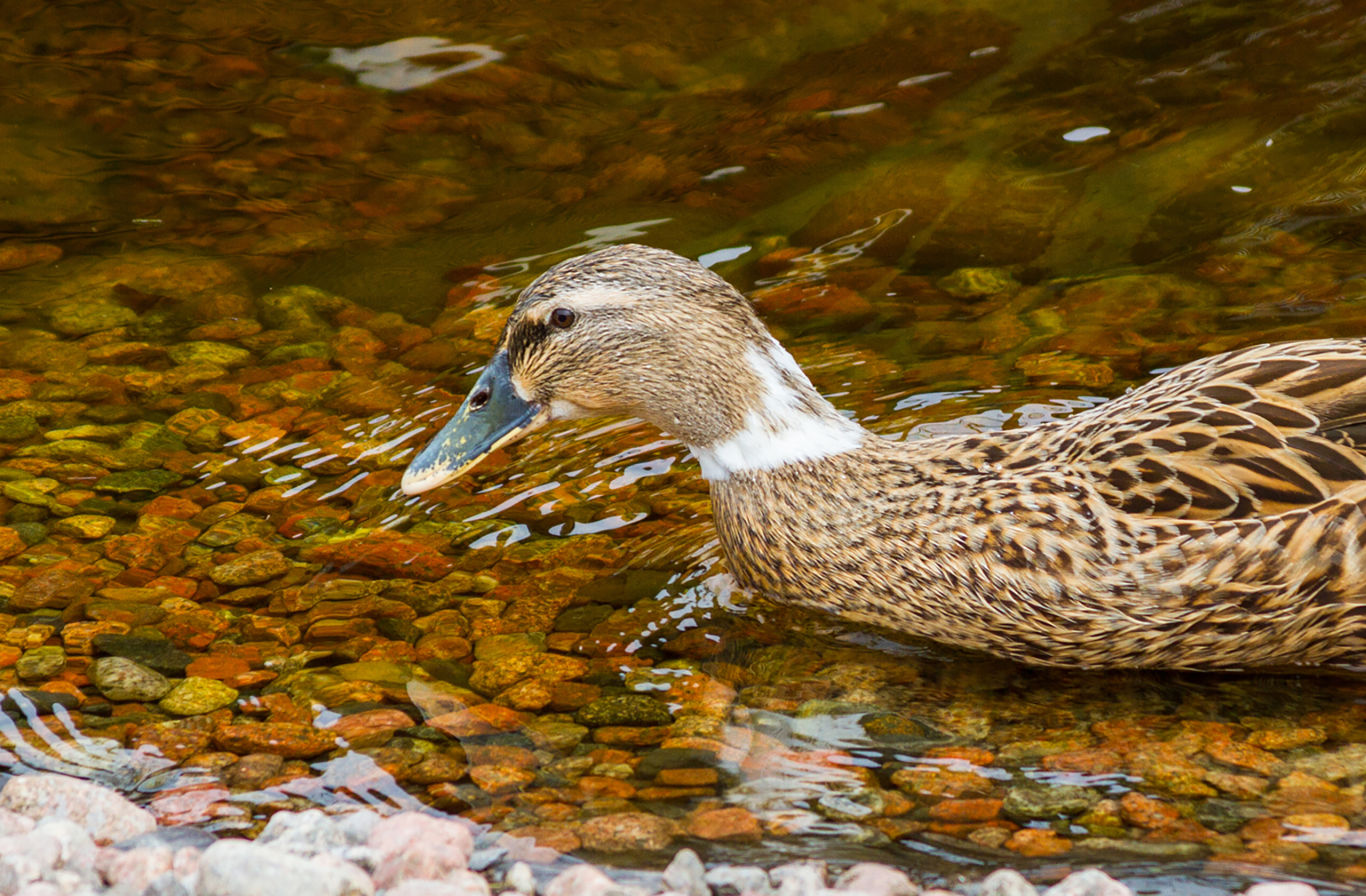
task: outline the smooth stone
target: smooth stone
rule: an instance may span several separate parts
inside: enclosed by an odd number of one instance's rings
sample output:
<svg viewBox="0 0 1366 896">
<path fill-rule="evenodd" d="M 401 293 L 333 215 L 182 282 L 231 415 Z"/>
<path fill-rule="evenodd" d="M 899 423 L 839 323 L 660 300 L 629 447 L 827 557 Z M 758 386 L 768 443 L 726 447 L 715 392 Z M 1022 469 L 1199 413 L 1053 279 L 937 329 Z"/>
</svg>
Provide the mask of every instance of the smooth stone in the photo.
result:
<svg viewBox="0 0 1366 896">
<path fill-rule="evenodd" d="M 172 683 L 161 673 L 123 657 L 103 657 L 93 662 L 89 669 L 89 677 L 95 686 L 106 699 L 117 702 L 150 702 L 160 700 L 172 690 Z"/>
<path fill-rule="evenodd" d="M 200 828 L 187 825 L 163 827 L 112 844 L 112 848 L 121 850 L 142 848 L 163 847 L 174 851 L 184 848 L 188 848 L 201 851 L 217 842 L 219 838 L 211 833 Z"/>
<path fill-rule="evenodd" d="M 669 724 L 674 720 L 667 707 L 652 697 L 645 695 L 613 695 L 599 698 L 581 708 L 575 715 L 575 722 L 591 727 L 621 726 L 653 726 Z"/>
<path fill-rule="evenodd" d="M 190 655 L 178 649 L 169 641 L 164 639 L 106 633 L 94 636 L 92 643 L 96 650 L 103 653 L 128 659 L 167 675 L 181 676 L 192 659 Z"/>
<path fill-rule="evenodd" d="M 1087 810 L 1101 799 L 1101 794 L 1094 790 L 1076 785 L 1056 785 L 1031 782 L 1014 786 L 1007 791 L 1002 808 L 1004 815 L 1016 820 L 1054 819 L 1063 816 L 1075 816 Z"/>
<path fill-rule="evenodd" d="M 410 879 L 440 879 L 452 872 L 467 870 L 474 849 L 473 838 L 466 826 L 457 820 L 434 817 L 417 812 L 406 812 L 383 819 L 371 832 L 366 844 L 374 851 L 374 880 L 377 887 L 385 888 Z"/>
<path fill-rule="evenodd" d="M 53 304 L 46 311 L 48 322 L 56 332 L 66 336 L 81 336 L 129 325 L 137 322 L 137 314 L 130 308 L 109 302 L 99 301 L 73 300 Z"/>
<path fill-rule="evenodd" d="M 1246 891 L 1244 896 L 1318 896 L 1318 890 L 1309 884 L 1298 882 L 1275 881 L 1277 882 L 1264 882 L 1255 884 Z"/>
<path fill-rule="evenodd" d="M 151 470 L 131 470 L 112 473 L 96 481 L 91 487 L 94 491 L 114 494 L 126 498 L 152 497 L 164 491 L 180 481 L 181 475 L 161 468 Z"/>
<path fill-rule="evenodd" d="M 330 856 L 321 856 L 316 860 L 302 858 L 273 847 L 243 840 L 230 839 L 220 841 L 207 849 L 200 858 L 195 889 L 196 896 L 325 896 L 373 896 L 374 885 L 359 867 Z"/>
<path fill-rule="evenodd" d="M 39 431 L 39 423 L 35 417 L 25 414 L 15 414 L 11 415 L 0 416 L 0 441 L 16 442 L 29 439 L 37 435 Z"/>
<path fill-rule="evenodd" d="M 986 296 L 1017 291 L 1021 284 L 1006 270 L 999 268 L 961 268 L 939 280 L 936 285 L 944 291 L 958 298 L 969 298 Z"/>
<path fill-rule="evenodd" d="M 826 889 L 826 866 L 823 861 L 812 860 L 801 862 L 792 862 L 770 869 L 769 878 L 780 896 L 816 896 Z"/>
<path fill-rule="evenodd" d="M 1045 892 L 1045 896 L 1133 896 L 1132 890 L 1126 885 L 1110 877 L 1098 869 L 1088 868 L 1071 874 Z"/>
<path fill-rule="evenodd" d="M 180 365 L 195 364 L 211 364 L 227 368 L 242 366 L 252 360 L 252 353 L 245 349 L 225 343 L 212 341 L 192 341 L 175 344 L 169 347 L 167 353 L 173 362 Z"/>
<path fill-rule="evenodd" d="M 835 890 L 855 891 L 872 896 L 917 896 L 921 889 L 903 872 L 884 864 L 868 862 L 861 862 L 850 867 L 836 879 Z"/>
<path fill-rule="evenodd" d="M 489 896 L 491 891 L 486 880 L 478 874 L 470 871 L 454 872 L 440 880 L 418 879 L 405 880 L 384 891 L 385 896 Z"/>
<path fill-rule="evenodd" d="M 1038 889 L 1020 873 L 1012 869 L 999 869 L 986 877 L 981 883 L 978 896 L 1038 896 Z"/>
<path fill-rule="evenodd" d="M 684 848 L 677 853 L 663 872 L 663 883 L 668 890 L 692 896 L 710 896 L 710 891 L 705 878 L 705 868 L 697 853 L 690 849 Z"/>
<path fill-rule="evenodd" d="M 173 872 L 169 871 L 161 874 L 151 880 L 141 892 L 139 896 L 193 896 L 189 888 Z"/>
<path fill-rule="evenodd" d="M 326 852 L 341 853 L 366 844 L 381 819 L 378 814 L 365 810 L 349 812 L 339 815 L 329 815 L 316 808 L 299 812 L 283 811 L 273 814 L 257 841 L 306 857 Z"/>
<path fill-rule="evenodd" d="M 98 539 L 108 534 L 114 527 L 117 521 L 111 517 L 93 514 L 78 514 L 58 520 L 52 527 L 56 533 L 88 540 Z"/>
<path fill-rule="evenodd" d="M 260 584 L 282 575 L 290 569 L 290 563 L 281 552 L 269 548 L 248 553 L 216 567 L 210 573 L 210 577 L 215 584 L 231 587 L 240 587 Z"/>
<path fill-rule="evenodd" d="M 202 715 L 230 705 L 238 698 L 238 691 L 221 682 L 211 679 L 196 677 L 189 677 L 178 684 L 157 704 L 161 709 L 172 714 L 185 716 Z"/>
<path fill-rule="evenodd" d="M 585 849 L 610 853 L 643 851 L 656 852 L 667 847 L 674 837 L 676 831 L 675 824 L 668 819 L 642 812 L 617 812 L 588 819 L 580 826 L 579 835 Z"/>
<path fill-rule="evenodd" d="M 730 896 L 747 893 L 757 896 L 766 896 L 773 891 L 768 873 L 763 869 L 756 866 L 740 865 L 720 865 L 707 870 L 704 878 L 707 884 L 715 890 L 717 896 Z"/>
<path fill-rule="evenodd" d="M 60 646 L 51 645 L 32 648 L 23 652 L 16 664 L 15 669 L 19 679 L 26 681 L 38 681 L 50 679 L 60 674 L 66 668 L 66 655 Z"/>
<path fill-rule="evenodd" d="M 152 815 L 114 791 L 80 779 L 55 774 L 35 773 L 11 778 L 0 791 L 0 807 L 34 819 L 67 819 L 82 827 L 97 843 L 113 843 L 156 829 L 156 824 Z"/>
<path fill-rule="evenodd" d="M 565 870 L 552 879 L 544 890 L 543 896 L 607 896 L 612 893 L 619 892 L 622 888 L 602 871 L 592 865 L 584 863 Z"/>
<path fill-rule="evenodd" d="M 525 896 L 534 896 L 536 889 L 536 881 L 533 871 L 526 862 L 516 861 L 509 869 L 504 877 L 503 884 L 510 889 Z"/>
</svg>

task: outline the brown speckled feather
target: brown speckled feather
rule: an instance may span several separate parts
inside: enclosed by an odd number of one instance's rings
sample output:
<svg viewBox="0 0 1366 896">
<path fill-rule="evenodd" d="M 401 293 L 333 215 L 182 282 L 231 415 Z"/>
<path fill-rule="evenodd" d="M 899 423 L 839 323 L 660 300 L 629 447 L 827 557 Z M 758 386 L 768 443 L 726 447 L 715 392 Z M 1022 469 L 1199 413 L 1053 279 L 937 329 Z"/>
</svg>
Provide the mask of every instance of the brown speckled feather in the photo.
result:
<svg viewBox="0 0 1366 896">
<path fill-rule="evenodd" d="M 1352 446 L 1351 429 L 1366 406 L 1366 341 L 1332 341 L 1258 347 L 1205 359 L 1170 372 L 1110 403 L 1038 429 L 895 444 L 872 437 L 859 450 L 788 469 L 738 476 L 712 486 L 718 529 L 736 574 L 752 586 L 803 605 L 1042 665 L 1190 668 L 1315 663 L 1362 654 L 1366 641 L 1366 459 Z"/>
</svg>

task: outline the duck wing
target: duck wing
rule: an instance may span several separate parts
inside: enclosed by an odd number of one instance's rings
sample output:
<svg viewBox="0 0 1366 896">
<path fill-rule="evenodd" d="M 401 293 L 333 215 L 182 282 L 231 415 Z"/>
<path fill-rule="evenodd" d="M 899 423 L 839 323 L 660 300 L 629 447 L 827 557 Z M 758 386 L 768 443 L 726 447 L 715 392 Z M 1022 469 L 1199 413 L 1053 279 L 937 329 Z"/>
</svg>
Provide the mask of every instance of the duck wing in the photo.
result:
<svg viewBox="0 0 1366 896">
<path fill-rule="evenodd" d="M 1003 472 L 1059 467 L 1088 481 L 1108 503 L 1125 512 L 1177 519 L 1209 520 L 1259 517 L 1314 505 L 1366 479 L 1366 340 L 1320 340 L 1249 348 L 1206 358 L 1170 371 L 1115 400 L 1066 420 L 975 448 Z"/>
</svg>

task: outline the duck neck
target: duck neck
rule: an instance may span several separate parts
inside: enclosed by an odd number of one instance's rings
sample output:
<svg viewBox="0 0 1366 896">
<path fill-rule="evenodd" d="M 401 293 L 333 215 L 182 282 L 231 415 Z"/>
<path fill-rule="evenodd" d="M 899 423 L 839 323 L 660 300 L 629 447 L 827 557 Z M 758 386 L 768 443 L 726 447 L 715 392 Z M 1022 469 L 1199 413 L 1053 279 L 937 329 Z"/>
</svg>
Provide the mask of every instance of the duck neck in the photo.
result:
<svg viewBox="0 0 1366 896">
<path fill-rule="evenodd" d="M 733 415 L 737 423 L 717 438 L 688 446 L 699 461 L 704 478 L 712 482 L 723 481 L 740 474 L 774 470 L 792 464 L 814 461 L 857 449 L 868 434 L 857 423 L 841 415 L 816 389 L 788 352 L 770 336 L 761 343 L 752 343 L 737 363 L 748 369 L 738 381 L 755 383 L 755 388 L 747 389 L 741 413 Z"/>
</svg>

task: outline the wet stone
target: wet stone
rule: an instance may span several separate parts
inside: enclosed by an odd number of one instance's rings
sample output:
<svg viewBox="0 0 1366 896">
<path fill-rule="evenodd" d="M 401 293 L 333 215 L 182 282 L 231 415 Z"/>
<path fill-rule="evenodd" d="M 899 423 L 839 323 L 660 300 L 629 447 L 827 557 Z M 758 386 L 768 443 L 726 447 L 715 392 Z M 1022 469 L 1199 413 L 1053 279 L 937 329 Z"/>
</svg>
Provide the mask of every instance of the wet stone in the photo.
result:
<svg viewBox="0 0 1366 896">
<path fill-rule="evenodd" d="M 238 691 L 221 682 L 206 678 L 190 677 L 176 685 L 158 704 L 164 711 L 177 715 L 188 716 L 205 714 L 230 705 L 238 698 Z"/>
<path fill-rule="evenodd" d="M 91 540 L 101 538 L 109 533 L 117 523 L 113 517 L 93 514 L 77 514 L 58 520 L 53 526 L 53 531 L 60 534 L 87 540 Z"/>
<path fill-rule="evenodd" d="M 46 314 L 49 323 L 55 331 L 66 336 L 82 336 L 132 324 L 137 321 L 137 315 L 132 309 L 111 302 L 82 300 L 57 303 L 48 308 Z"/>
<path fill-rule="evenodd" d="M 667 707 L 652 697 L 644 695 L 618 695 L 601 697 L 580 709 L 575 715 L 575 721 L 590 727 L 619 726 L 653 726 L 670 724 L 673 720 Z"/>
<path fill-rule="evenodd" d="M 641 851 L 654 852 L 665 848 L 672 840 L 675 834 L 674 824 L 667 819 L 639 812 L 625 812 L 596 817 L 584 822 L 580 829 L 580 835 L 584 848 L 595 851 L 612 853 Z"/>
<path fill-rule="evenodd" d="M 1131 889 L 1126 885 L 1110 877 L 1098 869 L 1090 868 L 1071 874 L 1061 882 L 1051 887 L 1046 891 L 1045 896 L 1133 896 Z"/>
<path fill-rule="evenodd" d="M 172 686 L 165 676 L 154 670 L 122 657 L 104 657 L 92 663 L 88 673 L 94 685 L 106 699 L 115 701 L 150 702 L 160 700 L 168 694 Z"/>
<path fill-rule="evenodd" d="M 1038 896 L 1038 889 L 1018 872 L 1012 869 L 1000 869 L 988 875 L 981 883 L 978 896 Z"/>
<path fill-rule="evenodd" d="M 274 534 L 274 527 L 267 521 L 246 513 L 239 513 L 215 522 L 197 537 L 196 541 L 201 544 L 216 548 L 232 546 L 247 538 L 264 538 Z"/>
<path fill-rule="evenodd" d="M 0 792 L 0 808 L 36 819 L 65 818 L 79 825 L 98 843 L 116 842 L 154 830 L 156 825 L 152 815 L 113 791 L 81 779 L 57 774 L 36 773 L 9 778 Z"/>
<path fill-rule="evenodd" d="M 66 667 L 66 657 L 62 648 L 54 645 L 36 647 L 25 651 L 20 657 L 15 667 L 17 674 L 21 680 L 34 681 L 50 679 L 61 673 Z"/>
<path fill-rule="evenodd" d="M 1019 820 L 1045 820 L 1081 814 L 1101 799 L 1101 795 L 1094 790 L 1074 785 L 1054 785 L 1034 783 L 1015 785 L 1007 791 L 1002 809 L 1007 816 Z"/>
<path fill-rule="evenodd" d="M 613 607 L 603 604 L 588 604 L 569 608 L 556 617 L 553 629 L 557 632 L 565 632 L 588 633 L 613 613 Z"/>
<path fill-rule="evenodd" d="M 734 865 L 717 865 L 706 871 L 705 880 L 708 885 L 713 888 L 717 896 L 735 896 L 747 893 L 756 896 L 766 896 L 773 891 L 768 873 L 763 869 L 756 866 Z"/>
<path fill-rule="evenodd" d="M 290 567 L 289 561 L 279 551 L 268 549 L 249 553 L 214 568 L 210 573 L 210 578 L 217 584 L 229 587 L 240 587 L 260 584 L 284 574 Z"/>
<path fill-rule="evenodd" d="M 180 481 L 180 475 L 168 470 L 155 469 L 151 470 L 135 470 L 112 473 L 95 482 L 92 487 L 95 491 L 112 494 L 125 499 L 136 499 L 149 498 L 161 493 Z"/>
<path fill-rule="evenodd" d="M 229 368 L 241 366 L 252 360 L 252 354 L 248 350 L 221 342 L 207 341 L 192 341 L 173 345 L 168 350 L 168 354 L 172 361 L 179 365 L 208 364 Z"/>
<path fill-rule="evenodd" d="M 1018 291 L 1020 284 L 1008 271 L 997 268 L 960 268 L 937 282 L 938 287 L 951 295 L 962 298 L 982 297 Z"/>
<path fill-rule="evenodd" d="M 164 639 L 120 634 L 101 634 L 94 637 L 92 643 L 97 652 L 125 658 L 164 674 L 174 676 L 182 676 L 192 657 Z"/>
<path fill-rule="evenodd" d="M 27 414 L 18 413 L 10 415 L 0 415 L 0 442 L 15 442 L 22 441 L 32 438 L 38 434 L 40 427 L 36 418 Z"/>
<path fill-rule="evenodd" d="M 275 896 L 284 892 L 296 896 L 356 896 L 372 892 L 374 887 L 360 867 L 330 856 L 321 856 L 312 860 L 300 857 L 268 845 L 242 840 L 222 840 L 209 847 L 200 858 L 195 896 Z"/>
<path fill-rule="evenodd" d="M 663 872 L 662 880 L 666 890 L 688 896 L 710 896 L 710 890 L 705 879 L 705 867 L 696 853 L 690 849 L 682 849 L 677 853 Z"/>
<path fill-rule="evenodd" d="M 9 603 L 10 609 L 24 611 L 46 608 L 64 608 L 91 595 L 95 586 L 86 578 L 64 569 L 57 568 L 43 571 L 19 586 L 11 597 Z"/>
<path fill-rule="evenodd" d="M 855 891 L 873 896 L 916 896 L 921 890 L 905 873 L 890 866 L 872 862 L 860 862 L 850 867 L 839 876 L 835 883 L 835 890 Z"/>
</svg>

